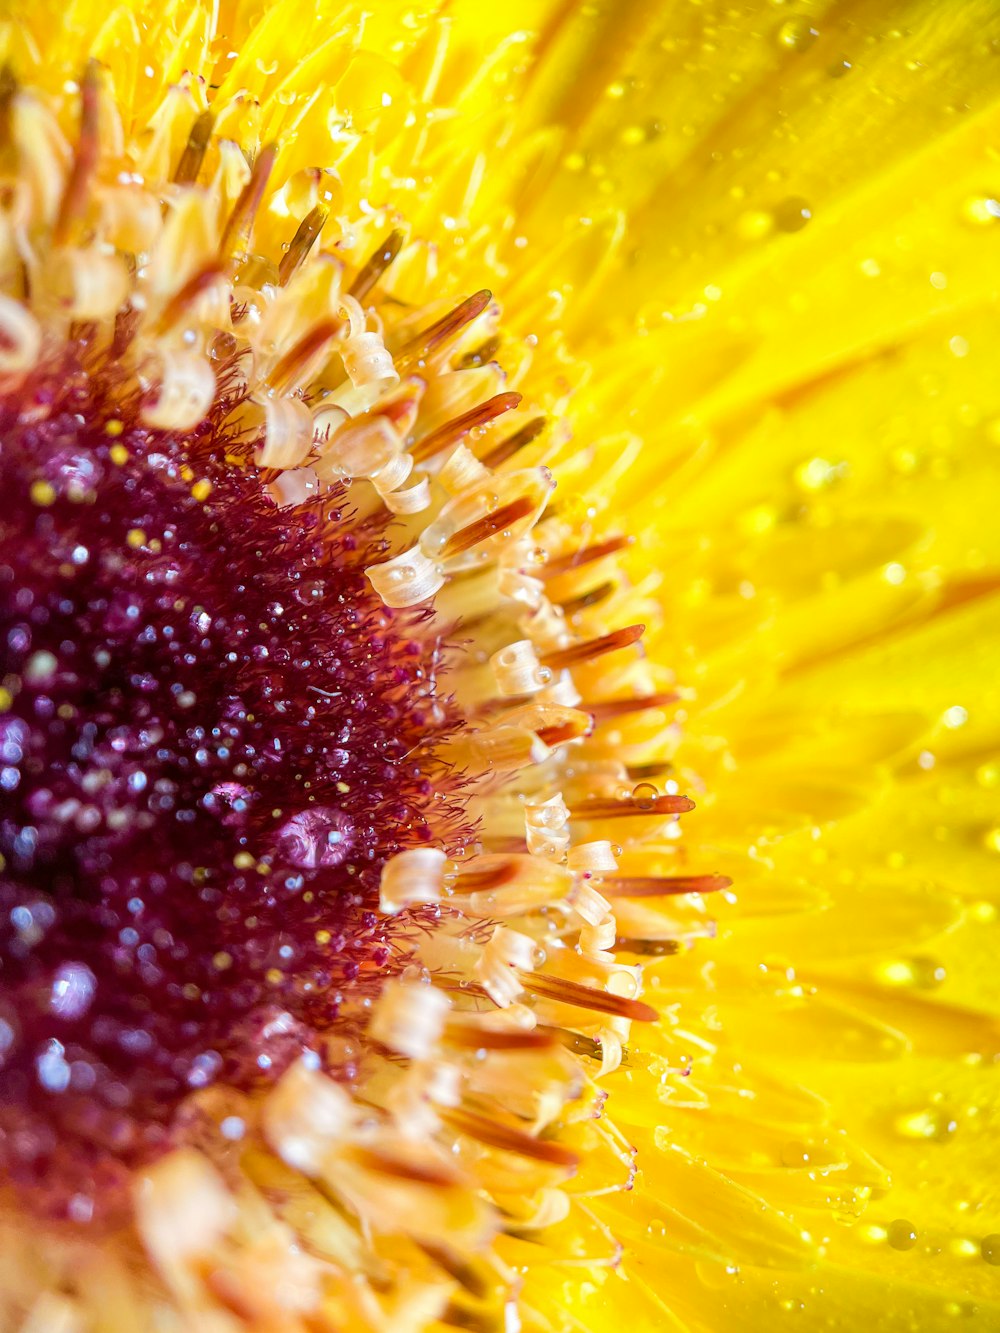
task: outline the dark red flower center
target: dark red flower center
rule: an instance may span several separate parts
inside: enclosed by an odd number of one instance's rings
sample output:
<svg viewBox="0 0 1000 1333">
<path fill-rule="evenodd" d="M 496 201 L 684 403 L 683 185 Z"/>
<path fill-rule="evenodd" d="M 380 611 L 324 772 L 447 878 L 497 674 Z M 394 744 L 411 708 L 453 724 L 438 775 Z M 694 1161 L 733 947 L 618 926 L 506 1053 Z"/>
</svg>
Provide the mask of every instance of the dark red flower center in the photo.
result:
<svg viewBox="0 0 1000 1333">
<path fill-rule="evenodd" d="M 461 813 L 426 776 L 431 747 L 450 724 L 434 694 L 432 647 L 373 594 L 362 571 L 379 554 L 379 534 L 342 512 L 333 498 L 279 510 L 266 494 L 246 443 L 225 431 L 225 401 L 194 438 L 183 443 L 142 427 L 135 398 L 115 399 L 112 386 L 79 354 L 0 399 L 0 631 L 3 643 L 0 734 L 0 1162 L 37 1206 L 83 1221 L 114 1205 L 129 1170 L 169 1145 L 176 1106 L 188 1092 L 221 1080 L 244 1089 L 273 1078 L 306 1048 L 328 1059 L 323 1040 L 345 1005 L 385 972 L 393 951 L 374 913 L 381 866 L 399 848 L 434 836 L 455 837 Z"/>
</svg>

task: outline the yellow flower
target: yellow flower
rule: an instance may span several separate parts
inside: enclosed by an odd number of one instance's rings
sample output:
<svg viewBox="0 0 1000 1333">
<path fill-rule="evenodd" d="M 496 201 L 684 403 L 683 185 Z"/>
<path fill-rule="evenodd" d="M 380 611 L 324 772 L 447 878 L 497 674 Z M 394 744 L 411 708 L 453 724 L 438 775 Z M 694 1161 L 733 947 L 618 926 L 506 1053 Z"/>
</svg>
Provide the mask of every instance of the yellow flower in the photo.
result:
<svg viewBox="0 0 1000 1333">
<path fill-rule="evenodd" d="M 992 1185 L 1000 1001 L 993 966 L 1000 817 L 996 482 L 1000 400 L 989 369 L 999 293 L 998 16 L 993 3 L 549 3 L 145 3 L 12 5 L 0 30 L 0 384 L 3 611 L 0 1153 L 9 1182 L 1 1213 L 0 1329 L 55 1331 L 585 1328 L 919 1330 L 999 1327 L 1000 1202 Z"/>
</svg>

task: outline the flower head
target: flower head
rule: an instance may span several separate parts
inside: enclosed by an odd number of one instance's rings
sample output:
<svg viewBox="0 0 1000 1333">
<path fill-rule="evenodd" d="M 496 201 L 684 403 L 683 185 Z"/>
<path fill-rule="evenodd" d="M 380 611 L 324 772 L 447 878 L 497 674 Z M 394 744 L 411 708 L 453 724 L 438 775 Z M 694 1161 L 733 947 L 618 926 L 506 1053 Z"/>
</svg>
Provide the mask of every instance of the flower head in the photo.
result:
<svg viewBox="0 0 1000 1333">
<path fill-rule="evenodd" d="M 980 885 L 992 847 L 994 541 L 989 496 L 990 391 L 974 361 L 992 326 L 991 31 L 908 0 L 895 15 L 629 3 L 485 13 L 479 5 L 344 7 L 279 3 L 21 13 L 5 24 L 0 109 L 0 610 L 6 652 L 0 698 L 0 1157 L 5 1175 L 4 1327 L 408 1330 L 588 1327 L 627 1311 L 646 1326 L 714 1331 L 795 1316 L 817 1327 L 937 1328 L 965 1312 L 989 1320 L 1000 1223 L 970 1172 L 991 1117 L 996 1008 L 975 969 L 993 917 Z M 947 1145 L 954 1191 L 928 1192 L 930 1153 Z"/>
</svg>

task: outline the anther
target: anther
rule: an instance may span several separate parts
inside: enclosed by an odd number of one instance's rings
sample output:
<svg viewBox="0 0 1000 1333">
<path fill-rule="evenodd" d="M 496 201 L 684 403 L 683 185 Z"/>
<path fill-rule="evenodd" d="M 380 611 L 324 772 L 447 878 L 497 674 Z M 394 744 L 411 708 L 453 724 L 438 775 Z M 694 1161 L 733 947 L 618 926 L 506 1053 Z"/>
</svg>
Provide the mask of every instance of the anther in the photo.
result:
<svg viewBox="0 0 1000 1333">
<path fill-rule="evenodd" d="M 531 420 L 484 455 L 480 461 L 488 468 L 496 469 L 537 438 L 547 426 L 547 419 L 542 416 Z"/>
<path fill-rule="evenodd" d="M 405 233 L 399 229 L 394 229 L 386 237 L 380 245 L 359 271 L 349 290 L 349 295 L 362 302 L 399 254 L 405 239 Z"/>
<path fill-rule="evenodd" d="M 279 264 L 279 285 L 285 286 L 307 257 L 320 235 L 328 217 L 328 210 L 317 204 L 300 223 Z"/>
<path fill-rule="evenodd" d="M 280 358 L 267 378 L 270 388 L 278 392 L 285 392 L 296 386 L 296 382 L 310 366 L 313 360 L 342 327 L 342 321 L 331 318 L 319 322 L 301 338 Z"/>
<path fill-rule="evenodd" d="M 683 814 L 695 809 L 695 803 L 687 796 L 665 794 L 638 801 L 631 799 L 618 800 L 599 798 L 577 802 L 570 806 L 571 814 L 587 820 L 641 816 Z"/>
<path fill-rule="evenodd" d="M 411 453 L 415 462 L 422 462 L 434 456 L 449 446 L 457 443 L 472 430 L 485 426 L 498 417 L 518 406 L 522 396 L 515 392 L 505 392 L 496 395 L 439 427 L 417 442 Z"/>
<path fill-rule="evenodd" d="M 215 116 L 212 111 L 205 111 L 198 116 L 193 125 L 173 176 L 174 183 L 181 185 L 189 185 L 195 183 L 199 174 L 214 130 Z"/>
<path fill-rule="evenodd" d="M 492 300 L 492 293 L 486 288 L 466 299 L 442 318 L 418 334 L 400 350 L 396 361 L 407 361 L 423 357 L 453 338 L 464 328 L 483 313 Z"/>
<path fill-rule="evenodd" d="M 668 691 L 635 697 L 582 703 L 581 707 L 591 714 L 596 725 L 609 720 L 646 710 L 666 707 L 679 701 L 680 694 Z"/>
<path fill-rule="evenodd" d="M 476 520 L 454 533 L 440 553 L 443 559 L 465 552 L 496 534 L 504 531 L 514 523 L 532 513 L 536 507 L 536 499 L 528 494 L 517 498 Z"/>
<path fill-rule="evenodd" d="M 535 1160 L 570 1169 L 575 1168 L 579 1162 L 579 1155 L 566 1145 L 550 1140 L 542 1140 L 490 1117 L 461 1108 L 441 1111 L 441 1119 L 451 1128 L 489 1146 Z"/>
<path fill-rule="evenodd" d="M 592 660 L 599 656 L 631 646 L 640 640 L 645 630 L 645 625 L 639 624 L 623 628 L 602 636 L 557 650 L 543 656 L 540 660 L 542 665 L 551 669 L 559 670 Z"/>
<path fill-rule="evenodd" d="M 613 875 L 601 877 L 600 892 L 609 898 L 641 898 L 684 895 L 693 893 L 702 894 L 724 890 L 733 884 L 729 877 L 718 874 L 681 876 L 653 876 L 633 877 Z"/>
<path fill-rule="evenodd" d="M 562 609 L 564 615 L 568 617 L 580 611 L 596 605 L 603 601 L 615 591 L 616 585 L 614 581 L 607 581 L 588 592 L 568 600 L 553 599 Z"/>
<path fill-rule="evenodd" d="M 157 322 L 157 331 L 161 333 L 166 332 L 183 317 L 198 298 L 227 276 L 226 267 L 219 262 L 212 262 L 192 275 L 170 299 L 162 311 Z"/>
<path fill-rule="evenodd" d="M 659 1016 L 656 1010 L 644 1002 L 566 979 L 534 974 L 522 978 L 524 989 L 539 998 L 642 1022 L 655 1022 Z"/>
<path fill-rule="evenodd" d="M 224 228 L 219 248 L 219 255 L 224 258 L 229 258 L 238 251 L 248 249 L 254 220 L 260 205 L 277 156 L 277 146 L 272 143 L 261 148 L 254 162 L 250 177 L 240 194 L 231 212 Z"/>
<path fill-rule="evenodd" d="M 549 580 L 621 551 L 631 545 L 633 538 L 626 536 L 616 536 L 590 546 L 579 548 L 548 560 L 538 571 L 538 576 L 544 580 Z"/>
<path fill-rule="evenodd" d="M 53 242 L 57 247 L 68 239 L 71 228 L 83 214 L 86 208 L 90 184 L 99 160 L 99 67 L 97 61 L 92 59 L 88 63 L 81 84 L 81 112 L 80 131 L 53 230 Z"/>
<path fill-rule="evenodd" d="M 472 369 L 486 364 L 495 357 L 500 348 L 502 339 L 498 336 L 493 336 L 476 348 L 459 358 L 453 368 L 457 370 Z"/>
</svg>

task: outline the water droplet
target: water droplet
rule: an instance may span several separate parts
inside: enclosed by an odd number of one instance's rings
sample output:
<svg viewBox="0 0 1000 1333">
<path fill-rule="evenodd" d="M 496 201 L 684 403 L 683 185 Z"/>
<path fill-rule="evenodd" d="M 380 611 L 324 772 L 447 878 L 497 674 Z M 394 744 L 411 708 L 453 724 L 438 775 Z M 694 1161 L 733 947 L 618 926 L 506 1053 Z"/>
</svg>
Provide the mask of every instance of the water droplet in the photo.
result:
<svg viewBox="0 0 1000 1333">
<path fill-rule="evenodd" d="M 896 1130 L 902 1137 L 912 1139 L 921 1139 L 945 1142 L 954 1134 L 958 1127 L 958 1122 L 947 1112 L 938 1108 L 925 1108 L 901 1114 L 894 1121 Z"/>
<path fill-rule="evenodd" d="M 819 35 L 818 30 L 811 26 L 807 19 L 799 17 L 788 20 L 779 27 L 778 34 L 778 42 L 780 46 L 787 50 L 801 53 L 809 49 Z"/>
<path fill-rule="evenodd" d="M 800 231 L 808 224 L 812 217 L 812 211 L 807 201 L 800 197 L 790 197 L 779 204 L 774 211 L 774 221 L 777 228 L 785 233 L 794 233 Z"/>
<path fill-rule="evenodd" d="M 655 803 L 659 795 L 658 789 L 653 784 L 647 783 L 639 783 L 633 789 L 631 794 L 633 803 L 639 810 L 651 810 L 655 808 Z"/>
<path fill-rule="evenodd" d="M 901 1251 L 911 1250 L 917 1243 L 917 1232 L 912 1223 L 904 1219 L 896 1219 L 888 1224 L 886 1231 L 886 1237 L 889 1245 L 894 1249 Z"/>
<path fill-rule="evenodd" d="M 963 205 L 962 212 L 964 219 L 971 224 L 978 226 L 990 226 L 1000 218 L 1000 201 L 989 195 L 971 197 Z"/>
<path fill-rule="evenodd" d="M 341 811 L 330 808 L 319 807 L 296 814 L 280 828 L 277 835 L 278 850 L 287 862 L 299 868 L 340 866 L 348 857 L 352 848 L 354 831 L 353 821 Z"/>
</svg>

